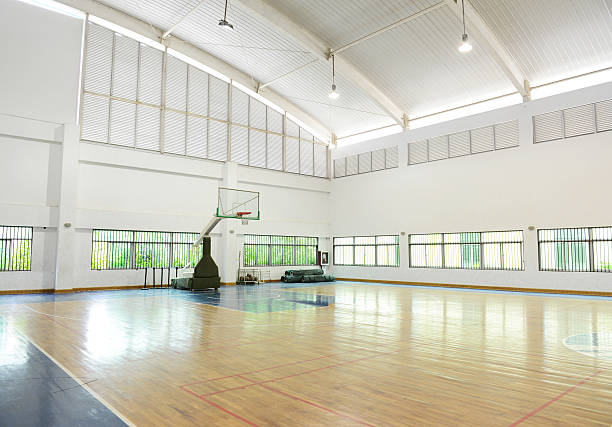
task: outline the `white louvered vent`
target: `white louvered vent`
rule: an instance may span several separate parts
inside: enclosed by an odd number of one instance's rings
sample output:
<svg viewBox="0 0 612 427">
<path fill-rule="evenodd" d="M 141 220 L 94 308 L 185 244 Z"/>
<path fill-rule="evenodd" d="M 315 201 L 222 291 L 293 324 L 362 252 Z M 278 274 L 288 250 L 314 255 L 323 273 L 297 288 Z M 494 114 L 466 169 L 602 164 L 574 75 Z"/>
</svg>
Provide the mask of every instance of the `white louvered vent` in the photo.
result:
<svg viewBox="0 0 612 427">
<path fill-rule="evenodd" d="M 286 122 L 286 135 L 289 136 L 295 137 L 299 137 L 299 126 L 291 120 L 287 119 Z"/>
<path fill-rule="evenodd" d="M 135 147 L 135 142 L 136 104 L 113 100 L 111 100 L 110 123 L 110 143 L 112 144 L 131 147 Z"/>
<path fill-rule="evenodd" d="M 471 146 L 472 154 L 490 151 L 494 150 L 494 134 L 492 126 L 471 130 Z"/>
<path fill-rule="evenodd" d="M 248 129 L 244 127 L 236 126 L 232 126 L 231 135 L 231 158 L 233 162 L 244 165 L 248 165 Z"/>
<path fill-rule="evenodd" d="M 386 168 L 385 163 L 385 149 L 380 149 L 372 152 L 372 171 L 377 171 L 382 170 Z"/>
<path fill-rule="evenodd" d="M 232 88 L 232 123 L 241 124 L 247 126 L 248 124 L 248 110 L 249 96 L 245 93 L 235 88 Z"/>
<path fill-rule="evenodd" d="M 282 133 L 283 129 L 283 115 L 277 111 L 267 106 L 267 130 L 279 133 Z"/>
<path fill-rule="evenodd" d="M 249 129 L 249 165 L 262 168 L 266 168 L 266 133 L 253 129 Z"/>
<path fill-rule="evenodd" d="M 335 159 L 334 162 L 334 178 L 338 178 L 346 176 L 346 158 L 341 158 L 339 159 Z"/>
<path fill-rule="evenodd" d="M 299 157 L 300 147 L 300 140 L 292 138 L 286 138 L 286 172 L 299 173 L 300 171 L 300 161 Z"/>
<path fill-rule="evenodd" d="M 187 77 L 187 64 L 172 56 L 168 55 L 166 69 L 167 67 L 166 86 L 166 106 L 181 111 L 186 111 Z"/>
<path fill-rule="evenodd" d="M 495 149 L 497 150 L 506 148 L 515 147 L 519 145 L 519 131 L 518 120 L 507 122 L 494 125 L 495 141 Z"/>
<path fill-rule="evenodd" d="M 597 127 L 597 131 L 600 132 L 608 131 L 612 130 L 612 100 L 608 100 L 596 103 Z"/>
<path fill-rule="evenodd" d="M 470 148 L 470 131 L 465 131 L 463 132 L 455 133 L 449 135 L 449 151 L 450 157 L 457 157 L 467 155 L 469 155 L 471 151 Z"/>
<path fill-rule="evenodd" d="M 83 140 L 106 143 L 108 142 L 109 118 L 110 100 L 108 98 L 87 94 L 84 94 L 81 118 L 82 122 L 82 126 L 81 137 Z"/>
<path fill-rule="evenodd" d="M 167 110 L 165 111 L 164 134 L 164 152 L 185 155 L 186 129 L 186 115 L 172 111 Z"/>
<path fill-rule="evenodd" d="M 208 115 L 208 74 L 192 66 L 189 66 L 188 71 L 188 103 L 187 108 L 190 113 L 206 116 Z"/>
<path fill-rule="evenodd" d="M 87 52 L 85 60 L 84 87 L 85 90 L 107 95 L 110 95 L 113 42 L 113 32 L 95 24 L 88 24 L 87 45 Z"/>
<path fill-rule="evenodd" d="M 386 148 L 385 150 L 385 154 L 386 160 L 385 167 L 386 169 L 397 168 L 399 167 L 399 154 L 398 150 L 399 150 L 398 146 L 393 146 L 395 147 Z"/>
<path fill-rule="evenodd" d="M 139 43 L 132 39 L 115 33 L 115 44 L 113 56 L 112 88 L 111 92 L 113 96 L 119 97 L 135 101 L 136 100 L 138 79 L 138 67 Z"/>
<path fill-rule="evenodd" d="M 409 165 L 419 164 L 420 163 L 424 163 L 428 161 L 428 151 L 427 140 L 422 140 L 424 141 L 419 141 L 408 144 L 409 154 Z"/>
<path fill-rule="evenodd" d="M 138 101 L 146 103 L 161 106 L 162 83 L 163 53 L 160 51 L 144 44 L 140 44 L 140 59 L 138 79 Z"/>
<path fill-rule="evenodd" d="M 161 115 L 161 110 L 157 108 L 143 105 L 137 105 L 136 132 L 136 148 L 158 151 L 160 150 L 160 137 Z"/>
<path fill-rule="evenodd" d="M 346 174 L 347 176 L 352 175 L 356 175 L 358 172 L 358 158 L 357 154 L 352 156 L 348 156 L 346 159 Z"/>
<path fill-rule="evenodd" d="M 534 116 L 534 142 L 538 143 L 560 139 L 564 138 L 563 127 L 563 123 L 562 110 L 552 112 Z"/>
<path fill-rule="evenodd" d="M 283 137 L 280 135 L 271 134 L 267 134 L 267 168 L 274 170 L 282 170 L 283 164 Z"/>
<path fill-rule="evenodd" d="M 429 151 L 428 160 L 433 161 L 440 160 L 448 158 L 448 138 L 445 134 L 445 136 L 441 136 L 430 139 L 428 147 Z"/>
<path fill-rule="evenodd" d="M 208 120 L 208 158 L 212 160 L 223 161 L 227 161 L 227 145 L 228 129 L 227 124 L 213 120 Z"/>
<path fill-rule="evenodd" d="M 303 139 L 307 140 L 312 141 L 314 138 L 312 134 L 306 130 L 302 128 L 300 128 L 300 138 Z"/>
<path fill-rule="evenodd" d="M 327 146 L 322 145 L 318 144 L 314 144 L 314 175 L 318 177 L 322 177 L 327 178 L 328 174 L 327 173 Z"/>
<path fill-rule="evenodd" d="M 253 98 L 250 98 L 249 103 L 249 126 L 257 129 L 266 130 L 266 105 L 259 101 Z"/>
<path fill-rule="evenodd" d="M 308 141 L 300 140 L 300 174 L 307 175 L 313 175 L 313 143 Z"/>
<path fill-rule="evenodd" d="M 225 82 L 215 77 L 211 76 L 209 78 L 209 116 L 217 119 L 224 120 L 228 120 L 228 83 Z"/>
<path fill-rule="evenodd" d="M 199 117 L 187 116 L 187 131 L 186 154 L 193 157 L 206 158 L 207 156 L 207 120 Z"/>
<path fill-rule="evenodd" d="M 368 153 L 363 153 L 359 154 L 358 171 L 359 174 L 366 173 L 368 173 L 372 171 L 372 159 L 371 152 L 366 152 Z"/>
<path fill-rule="evenodd" d="M 567 109 L 563 111 L 563 118 L 566 138 L 595 133 L 596 126 L 595 123 L 595 111 L 594 104 L 587 104 Z"/>
</svg>

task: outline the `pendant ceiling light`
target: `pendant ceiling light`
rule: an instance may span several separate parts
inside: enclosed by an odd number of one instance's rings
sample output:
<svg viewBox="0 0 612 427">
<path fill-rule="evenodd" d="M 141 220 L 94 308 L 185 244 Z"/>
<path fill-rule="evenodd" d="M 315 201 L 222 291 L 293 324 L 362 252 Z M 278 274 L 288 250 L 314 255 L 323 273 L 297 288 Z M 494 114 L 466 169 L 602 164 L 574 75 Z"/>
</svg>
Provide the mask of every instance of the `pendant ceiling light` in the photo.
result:
<svg viewBox="0 0 612 427">
<path fill-rule="evenodd" d="M 234 28 L 232 24 L 228 22 L 226 18 L 227 12 L 228 0 L 226 0 L 225 3 L 224 15 L 223 19 L 220 19 L 218 25 L 224 28 L 231 30 Z"/>
<path fill-rule="evenodd" d="M 462 16 L 463 26 L 462 43 L 459 47 L 458 50 L 463 53 L 466 53 L 471 51 L 472 50 L 472 46 L 469 41 L 467 31 L 466 33 L 465 14 L 465 0 L 462 0 Z"/>
<path fill-rule="evenodd" d="M 334 100 L 338 99 L 340 95 L 339 94 L 336 89 L 335 78 L 335 57 L 336 56 L 332 55 L 332 83 L 331 90 L 328 95 L 330 99 Z"/>
</svg>

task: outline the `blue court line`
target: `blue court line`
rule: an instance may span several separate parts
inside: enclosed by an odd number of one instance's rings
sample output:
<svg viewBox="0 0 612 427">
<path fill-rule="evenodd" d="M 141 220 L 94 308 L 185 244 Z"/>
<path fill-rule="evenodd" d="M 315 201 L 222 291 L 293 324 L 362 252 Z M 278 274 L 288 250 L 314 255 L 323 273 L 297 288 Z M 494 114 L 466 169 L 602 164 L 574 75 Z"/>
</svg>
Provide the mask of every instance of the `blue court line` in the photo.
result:
<svg viewBox="0 0 612 427">
<path fill-rule="evenodd" d="M 10 329 L 0 316 L 0 389 L 0 426 L 7 426 L 126 426 L 124 422 L 91 394 L 72 377 L 23 336 Z M 95 379 L 81 379 L 86 383 Z"/>
</svg>

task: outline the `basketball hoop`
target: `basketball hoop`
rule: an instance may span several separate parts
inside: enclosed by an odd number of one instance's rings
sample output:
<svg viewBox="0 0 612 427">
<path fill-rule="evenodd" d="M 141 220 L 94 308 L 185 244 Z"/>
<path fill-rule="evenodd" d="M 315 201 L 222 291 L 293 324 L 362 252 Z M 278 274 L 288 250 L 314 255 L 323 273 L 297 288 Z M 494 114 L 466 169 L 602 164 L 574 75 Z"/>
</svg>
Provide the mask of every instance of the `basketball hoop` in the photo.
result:
<svg viewBox="0 0 612 427">
<path fill-rule="evenodd" d="M 241 219 L 242 225 L 248 225 L 248 218 L 244 218 L 245 215 L 247 215 L 251 214 L 251 212 L 241 211 L 242 212 L 237 212 L 236 215 L 238 217 Z"/>
</svg>

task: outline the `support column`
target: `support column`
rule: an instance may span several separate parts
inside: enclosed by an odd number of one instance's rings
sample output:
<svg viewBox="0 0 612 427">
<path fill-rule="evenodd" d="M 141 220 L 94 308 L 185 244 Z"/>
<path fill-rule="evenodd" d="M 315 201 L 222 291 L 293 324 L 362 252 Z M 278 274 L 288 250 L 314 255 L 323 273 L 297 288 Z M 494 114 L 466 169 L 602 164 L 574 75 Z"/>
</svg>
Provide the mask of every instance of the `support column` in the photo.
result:
<svg viewBox="0 0 612 427">
<path fill-rule="evenodd" d="M 218 266 L 222 284 L 235 284 L 238 266 L 238 239 L 236 232 L 240 221 L 236 219 L 224 219 L 220 224 L 219 230 L 221 234 L 219 258 Z M 226 162 L 224 165 L 222 186 L 228 188 L 238 188 L 238 164 L 234 162 Z"/>
<path fill-rule="evenodd" d="M 75 272 L 76 236 L 74 225 L 76 218 L 79 151 L 79 128 L 74 124 L 65 124 L 61 155 L 59 201 L 57 228 L 58 232 L 57 237 L 55 279 L 55 290 L 70 289 L 75 288 Z"/>
</svg>

